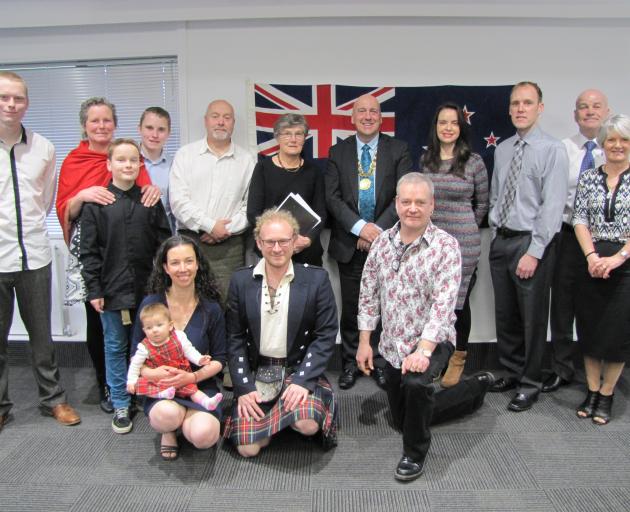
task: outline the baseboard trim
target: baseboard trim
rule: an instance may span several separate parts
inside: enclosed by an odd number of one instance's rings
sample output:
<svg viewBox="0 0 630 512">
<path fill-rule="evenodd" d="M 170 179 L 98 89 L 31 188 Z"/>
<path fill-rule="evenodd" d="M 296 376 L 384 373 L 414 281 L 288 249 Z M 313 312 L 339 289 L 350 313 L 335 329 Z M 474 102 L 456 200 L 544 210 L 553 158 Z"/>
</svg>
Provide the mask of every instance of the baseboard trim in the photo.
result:
<svg viewBox="0 0 630 512">
<path fill-rule="evenodd" d="M 498 357 L 497 346 L 495 342 L 483 342 L 479 343 L 469 343 L 466 366 L 466 372 L 484 370 L 496 370 L 501 368 Z M 58 367 L 91 367 L 91 362 L 85 342 L 71 342 L 55 341 L 55 345 Z M 9 341 L 8 346 L 8 357 L 9 365 L 16 366 L 27 366 L 31 364 L 30 346 L 28 341 Z M 328 370 L 333 371 L 341 371 L 341 345 L 336 345 L 334 354 L 329 363 Z M 550 344 L 547 344 L 543 365 L 545 369 L 550 367 Z M 575 363 L 577 367 L 582 366 L 581 358 L 577 353 Z"/>
</svg>

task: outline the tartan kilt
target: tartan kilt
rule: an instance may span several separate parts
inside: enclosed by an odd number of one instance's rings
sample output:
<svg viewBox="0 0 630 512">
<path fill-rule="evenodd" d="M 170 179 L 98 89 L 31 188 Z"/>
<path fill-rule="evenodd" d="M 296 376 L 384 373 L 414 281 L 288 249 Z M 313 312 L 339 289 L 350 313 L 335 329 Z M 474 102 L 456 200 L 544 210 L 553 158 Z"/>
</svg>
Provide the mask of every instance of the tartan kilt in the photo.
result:
<svg viewBox="0 0 630 512">
<path fill-rule="evenodd" d="M 159 393 L 167 389 L 172 386 L 163 385 L 150 381 L 143 377 L 139 377 L 136 384 L 136 395 L 148 396 L 157 398 Z M 196 384 L 190 384 L 176 389 L 176 395 L 185 398 L 190 396 L 199 390 Z"/>
<path fill-rule="evenodd" d="M 327 449 L 337 445 L 337 403 L 330 384 L 323 374 L 318 380 L 313 392 L 309 394 L 308 398 L 293 411 L 285 411 L 282 407 L 282 402 L 279 398 L 274 402 L 259 405 L 266 415 L 260 420 L 242 418 L 238 417 L 238 402 L 235 397 L 232 403 L 231 412 L 226 418 L 223 437 L 230 440 L 234 445 L 247 445 L 272 436 L 291 425 L 297 421 L 309 419 L 316 421 L 321 429 L 323 447 Z M 287 376 L 283 384 L 281 395 L 291 382 L 293 376 Z"/>
</svg>

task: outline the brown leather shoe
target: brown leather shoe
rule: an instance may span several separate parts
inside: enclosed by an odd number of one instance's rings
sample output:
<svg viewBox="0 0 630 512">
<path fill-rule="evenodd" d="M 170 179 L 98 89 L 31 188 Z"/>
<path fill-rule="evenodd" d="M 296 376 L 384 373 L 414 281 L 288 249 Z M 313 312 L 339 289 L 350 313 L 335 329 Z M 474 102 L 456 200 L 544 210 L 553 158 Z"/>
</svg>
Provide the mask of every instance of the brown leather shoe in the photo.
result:
<svg viewBox="0 0 630 512">
<path fill-rule="evenodd" d="M 8 423 L 9 419 L 9 414 L 8 412 L 1 415 L 0 416 L 0 432 L 1 432 L 5 424 Z"/>
<path fill-rule="evenodd" d="M 67 426 L 75 425 L 81 422 L 81 419 L 79 415 L 72 406 L 66 403 L 62 403 L 55 406 L 51 409 L 49 413 L 60 423 Z"/>
</svg>

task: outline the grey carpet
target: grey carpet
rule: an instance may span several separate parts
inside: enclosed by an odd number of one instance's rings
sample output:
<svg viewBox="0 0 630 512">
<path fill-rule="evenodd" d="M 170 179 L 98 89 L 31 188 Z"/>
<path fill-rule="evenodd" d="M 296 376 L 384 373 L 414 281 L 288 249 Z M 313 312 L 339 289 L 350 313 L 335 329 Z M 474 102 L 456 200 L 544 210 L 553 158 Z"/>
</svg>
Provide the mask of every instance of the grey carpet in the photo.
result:
<svg viewBox="0 0 630 512">
<path fill-rule="evenodd" d="M 364 377 L 352 391 L 340 393 L 339 447 L 324 453 L 317 444 L 291 432 L 282 433 L 257 459 L 243 461 L 227 443 L 203 452 L 183 443 L 179 460 L 170 463 L 162 461 L 157 454 L 158 439 L 141 412 L 135 416 L 133 433 L 122 437 L 112 432 L 109 417 L 100 411 L 90 368 L 62 367 L 62 381 L 84 421 L 76 427 L 63 427 L 39 412 L 35 385 L 30 367 L 13 365 L 10 369 L 10 394 L 14 404 L 11 420 L 0 434 L 0 511 L 245 511 L 249 512 L 294 511 L 394 512 L 411 511 L 630 511 L 630 444 L 629 371 L 625 374 L 616 394 L 611 424 L 599 428 L 589 421 L 577 419 L 573 410 L 582 398 L 582 387 L 576 384 L 551 395 L 543 395 L 531 411 L 517 414 L 505 410 L 510 394 L 489 394 L 484 406 L 474 415 L 435 427 L 425 475 L 412 483 L 400 484 L 393 479 L 393 471 L 401 452 L 401 437 L 392 429 L 385 394 Z"/>
</svg>

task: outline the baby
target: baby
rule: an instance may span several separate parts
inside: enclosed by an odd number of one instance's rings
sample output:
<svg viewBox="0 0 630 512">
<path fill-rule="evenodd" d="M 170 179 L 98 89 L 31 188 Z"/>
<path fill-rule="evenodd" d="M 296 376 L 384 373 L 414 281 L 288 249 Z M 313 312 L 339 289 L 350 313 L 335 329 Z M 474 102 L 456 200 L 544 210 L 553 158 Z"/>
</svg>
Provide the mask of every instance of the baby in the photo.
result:
<svg viewBox="0 0 630 512">
<path fill-rule="evenodd" d="M 175 330 L 168 308 L 163 303 L 154 303 L 143 308 L 139 315 L 146 338 L 138 344 L 136 352 L 130 362 L 127 379 L 127 391 L 131 394 L 143 395 L 155 398 L 171 399 L 176 395 L 184 398 L 188 397 L 194 402 L 211 411 L 215 409 L 222 400 L 222 394 L 218 393 L 211 398 L 199 389 L 194 383 L 179 388 L 162 386 L 157 382 L 152 382 L 140 376 L 141 367 L 145 364 L 151 368 L 157 368 L 161 366 L 168 366 L 192 372 L 189 361 L 198 366 L 208 365 L 212 362 L 210 355 L 201 355 L 191 343 L 184 332 Z"/>
</svg>

